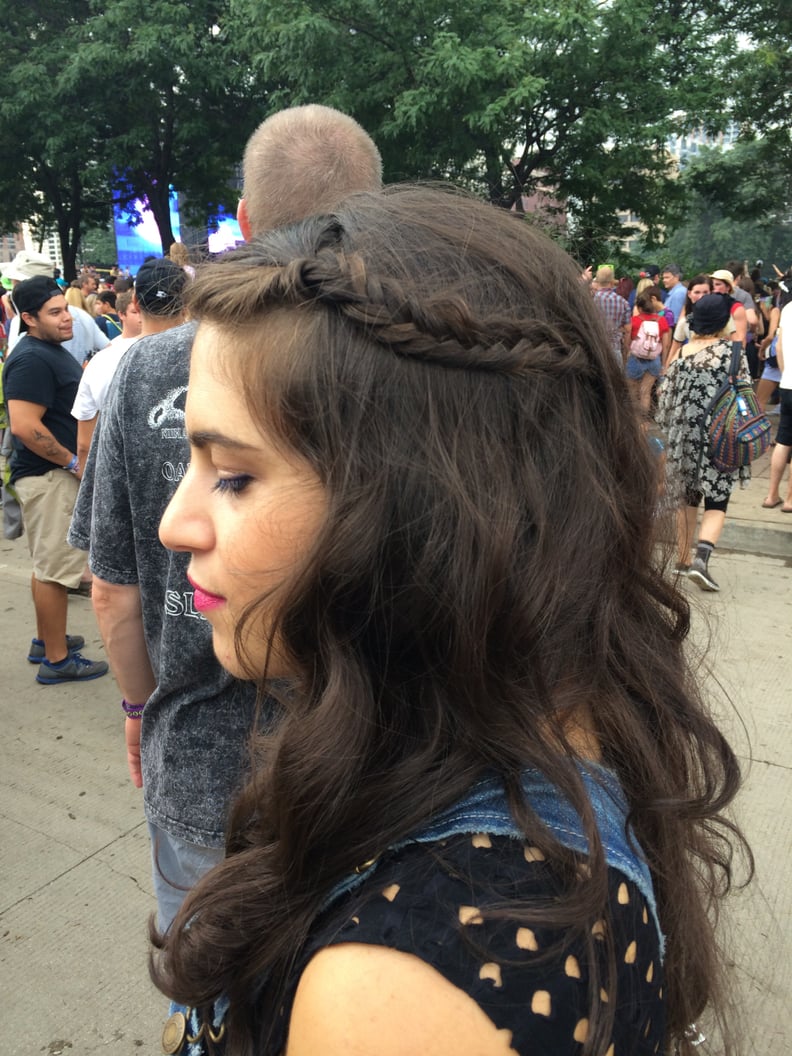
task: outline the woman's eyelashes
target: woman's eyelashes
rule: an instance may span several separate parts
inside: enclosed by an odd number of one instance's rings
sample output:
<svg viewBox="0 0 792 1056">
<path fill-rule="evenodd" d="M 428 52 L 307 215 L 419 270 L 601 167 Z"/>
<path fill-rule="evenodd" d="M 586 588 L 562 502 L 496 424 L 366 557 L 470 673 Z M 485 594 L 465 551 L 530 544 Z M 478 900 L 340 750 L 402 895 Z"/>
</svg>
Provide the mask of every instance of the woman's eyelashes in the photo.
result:
<svg viewBox="0 0 792 1056">
<path fill-rule="evenodd" d="M 244 474 L 240 474 L 232 477 L 219 478 L 215 483 L 212 490 L 224 494 L 238 495 L 242 493 L 248 485 L 253 479 L 250 475 Z"/>
</svg>

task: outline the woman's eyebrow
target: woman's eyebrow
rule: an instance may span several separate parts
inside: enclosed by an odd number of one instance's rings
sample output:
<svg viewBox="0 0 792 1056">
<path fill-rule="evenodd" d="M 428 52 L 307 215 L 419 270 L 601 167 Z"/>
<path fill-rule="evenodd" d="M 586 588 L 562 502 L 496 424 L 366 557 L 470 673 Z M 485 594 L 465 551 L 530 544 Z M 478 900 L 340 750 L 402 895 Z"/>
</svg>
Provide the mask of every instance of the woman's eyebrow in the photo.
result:
<svg viewBox="0 0 792 1056">
<path fill-rule="evenodd" d="M 187 434 L 190 444 L 196 448 L 202 449 L 208 446 L 218 446 L 224 448 L 251 451 L 259 450 L 255 445 L 238 440 L 221 433 L 210 431 L 198 430 Z"/>
</svg>

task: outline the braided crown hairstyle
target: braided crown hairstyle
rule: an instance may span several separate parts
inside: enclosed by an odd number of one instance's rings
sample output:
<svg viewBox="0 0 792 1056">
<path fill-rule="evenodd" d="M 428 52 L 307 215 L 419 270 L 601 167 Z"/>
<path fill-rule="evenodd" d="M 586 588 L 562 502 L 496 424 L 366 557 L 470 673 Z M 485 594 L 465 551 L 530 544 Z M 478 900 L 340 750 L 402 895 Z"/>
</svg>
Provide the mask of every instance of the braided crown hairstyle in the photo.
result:
<svg viewBox="0 0 792 1056">
<path fill-rule="evenodd" d="M 689 618 L 687 603 L 665 577 L 653 536 L 658 474 L 600 319 L 571 259 L 522 220 L 458 194 L 421 187 L 399 187 L 382 194 L 352 195 L 335 213 L 273 232 L 201 271 L 191 291 L 191 310 L 217 337 L 218 361 L 240 384 L 252 416 L 313 465 L 326 486 L 329 513 L 312 552 L 278 596 L 277 631 L 297 673 L 276 732 L 254 740 L 255 767 L 231 819 L 227 858 L 191 892 L 152 964 L 155 982 L 174 999 L 201 1006 L 222 991 L 230 996 L 229 1052 L 269 1052 L 269 1031 L 300 948 L 332 885 L 462 795 L 484 770 L 500 773 L 516 819 L 566 877 L 566 895 L 551 906 L 511 905 L 501 911 L 511 918 L 585 930 L 607 905 L 606 869 L 596 828 L 574 763 L 568 721 L 582 711 L 589 715 L 606 763 L 619 773 L 653 876 L 667 942 L 666 981 L 670 1037 L 682 1039 L 686 1025 L 719 999 L 717 956 L 709 912 L 729 886 L 732 829 L 720 814 L 739 786 L 738 762 L 699 699 L 682 651 Z M 588 829 L 591 872 L 584 880 L 520 796 L 519 774 L 526 765 L 538 767 L 574 801 Z M 595 966 L 586 1055 L 607 1049 L 614 1009 L 600 1002 Z M 255 605 L 247 614 L 247 633 L 261 617 Z M 612 949 L 604 986 L 615 973 Z"/>
</svg>

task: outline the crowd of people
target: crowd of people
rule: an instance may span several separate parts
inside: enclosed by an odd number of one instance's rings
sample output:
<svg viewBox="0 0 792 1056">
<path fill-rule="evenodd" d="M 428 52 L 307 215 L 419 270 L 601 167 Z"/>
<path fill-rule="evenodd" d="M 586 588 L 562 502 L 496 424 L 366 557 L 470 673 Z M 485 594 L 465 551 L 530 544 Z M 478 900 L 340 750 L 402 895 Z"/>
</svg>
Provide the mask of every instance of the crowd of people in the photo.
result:
<svg viewBox="0 0 792 1056">
<path fill-rule="evenodd" d="M 151 927 L 153 980 L 171 1001 L 162 1050 L 192 1056 L 345 1056 L 350 1052 L 584 1056 L 694 1056 L 700 1015 L 720 1024 L 722 1052 L 735 1052 L 726 966 L 718 951 L 711 910 L 731 887 L 734 850 L 748 849 L 726 811 L 740 784 L 739 761 L 711 718 L 683 648 L 690 608 L 657 543 L 659 464 L 649 421 L 656 414 L 685 540 L 676 570 L 715 590 L 707 565 L 732 483 L 692 469 L 689 423 L 732 345 L 759 323 L 716 284 L 737 285 L 724 271 L 684 284 L 673 265 L 635 292 L 634 308 L 616 292 L 612 268 L 598 269 L 590 296 L 574 263 L 553 243 L 514 216 L 449 189 L 382 185 L 379 150 L 356 121 L 324 106 L 285 109 L 264 121 L 245 146 L 239 223 L 247 245 L 200 267 L 178 252 L 142 265 L 131 289 L 96 290 L 98 350 L 78 365 L 74 313 L 88 313 L 92 275 L 64 292 L 50 273 L 18 276 L 10 295 L 18 334 L 2 371 L 14 448 L 10 467 L 31 549 L 37 633 L 28 655 L 44 685 L 89 680 L 106 672 L 66 630 L 66 592 L 91 566 L 93 606 L 119 690 L 130 779 L 143 790 L 158 914 Z M 701 501 L 706 509 L 692 562 L 692 526 Z"/>
<path fill-rule="evenodd" d="M 709 560 L 721 536 L 732 489 L 750 481 L 750 465 L 733 474 L 719 470 L 709 458 L 704 427 L 709 407 L 730 372 L 733 343 L 741 345 L 741 377 L 752 380 L 761 409 L 768 409 L 772 400 L 778 400 L 779 422 L 771 464 L 770 490 L 761 505 L 792 515 L 792 473 L 785 502 L 778 492 L 792 444 L 792 362 L 783 373 L 782 333 L 785 307 L 792 301 L 792 273 L 776 269 L 776 278 L 764 280 L 757 269 L 747 276 L 742 263 L 733 260 L 725 268 L 694 275 L 685 282 L 678 264 L 645 267 L 635 284 L 629 276 L 617 280 L 610 265 L 582 272 L 608 332 L 614 357 L 623 369 L 635 403 L 647 429 L 657 426 L 663 453 L 666 497 L 677 508 L 677 574 L 687 577 L 705 591 L 716 592 L 720 589 L 709 568 Z M 786 332 L 792 336 L 792 309 L 786 312 Z M 699 510 L 703 507 L 701 522 L 696 534 Z"/>
<path fill-rule="evenodd" d="M 722 269 L 694 275 L 686 281 L 678 264 L 670 263 L 661 269 L 656 265 L 648 265 L 637 275 L 637 282 L 627 275 L 616 280 L 613 266 L 603 265 L 593 277 L 589 268 L 583 275 L 605 315 L 614 340 L 614 348 L 626 363 L 631 352 L 630 345 L 636 334 L 634 319 L 638 313 L 637 301 L 641 294 L 648 292 L 642 311 L 651 313 L 659 318 L 662 333 L 668 327 L 673 337 L 663 348 L 662 368 L 666 366 L 688 339 L 689 314 L 695 301 L 706 293 L 717 293 L 729 299 L 732 326 L 729 333 L 744 344 L 751 380 L 768 382 L 760 388 L 762 404 L 771 398 L 780 379 L 775 373 L 777 367 L 769 350 L 776 335 L 785 286 L 792 278 L 792 272 L 783 272 L 774 265 L 775 277 L 763 278 L 759 266 L 746 275 L 746 265 L 739 261 L 731 261 Z M 628 305 L 629 315 L 625 315 L 622 301 Z"/>
</svg>

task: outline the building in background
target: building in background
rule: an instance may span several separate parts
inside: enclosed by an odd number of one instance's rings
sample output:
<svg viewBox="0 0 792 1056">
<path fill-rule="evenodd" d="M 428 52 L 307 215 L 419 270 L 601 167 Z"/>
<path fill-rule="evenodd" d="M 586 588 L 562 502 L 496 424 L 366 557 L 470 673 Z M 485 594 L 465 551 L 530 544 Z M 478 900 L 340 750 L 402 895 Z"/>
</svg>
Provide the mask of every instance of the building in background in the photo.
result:
<svg viewBox="0 0 792 1056">
<path fill-rule="evenodd" d="M 739 129 L 735 123 L 730 123 L 726 130 L 713 135 L 702 128 L 694 129 L 682 134 L 675 133 L 668 136 L 666 142 L 667 154 L 676 173 L 680 172 L 705 149 L 728 150 L 737 142 Z M 641 251 L 645 227 L 638 216 L 634 211 L 627 209 L 619 212 L 618 216 L 622 227 L 631 228 L 631 233 L 620 241 L 623 251 L 634 256 Z"/>
<path fill-rule="evenodd" d="M 25 241 L 25 248 L 36 252 L 48 257 L 53 262 L 53 266 L 63 269 L 63 258 L 57 233 L 53 230 L 46 231 L 43 236 L 34 232 L 29 223 L 22 224 Z"/>
<path fill-rule="evenodd" d="M 0 235 L 0 261 L 10 261 L 22 250 L 39 254 L 49 258 L 53 264 L 53 268 L 58 267 L 62 269 L 62 257 L 58 240 L 54 232 L 47 232 L 43 238 L 33 229 L 29 223 L 23 223 L 14 230 Z"/>
<path fill-rule="evenodd" d="M 0 261 L 9 261 L 13 259 L 17 253 L 26 248 L 21 227 L 12 232 L 0 235 Z"/>
<path fill-rule="evenodd" d="M 666 141 L 669 154 L 677 169 L 681 171 L 705 149 L 713 149 L 728 150 L 736 143 L 739 131 L 738 126 L 732 122 L 725 131 L 714 135 L 701 128 L 695 129 L 683 134 L 671 134 Z"/>
</svg>

